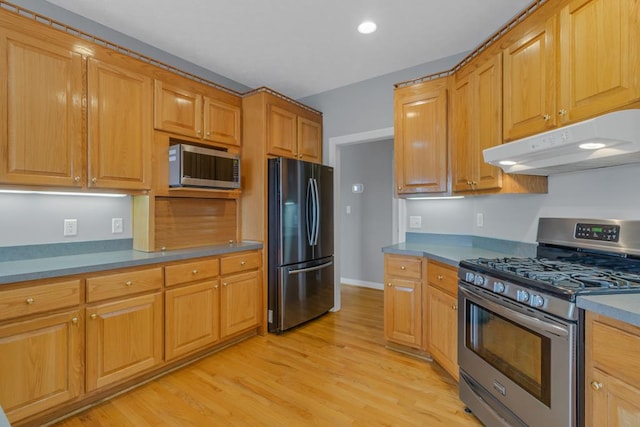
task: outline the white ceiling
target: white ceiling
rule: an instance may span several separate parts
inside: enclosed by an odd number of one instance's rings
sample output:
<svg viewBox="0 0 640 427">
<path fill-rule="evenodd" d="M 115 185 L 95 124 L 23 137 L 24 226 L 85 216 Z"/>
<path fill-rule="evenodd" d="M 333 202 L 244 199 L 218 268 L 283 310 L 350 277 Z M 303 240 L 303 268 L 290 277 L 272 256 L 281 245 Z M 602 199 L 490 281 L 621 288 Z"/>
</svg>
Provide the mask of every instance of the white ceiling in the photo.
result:
<svg viewBox="0 0 640 427">
<path fill-rule="evenodd" d="M 267 86 L 297 99 L 469 50 L 475 47 L 531 2 L 530 0 L 179 0 L 49 0 L 48 1 L 250 87 Z M 379 31 L 367 36 L 359 34 L 355 28 L 365 19 L 377 21 Z"/>
</svg>

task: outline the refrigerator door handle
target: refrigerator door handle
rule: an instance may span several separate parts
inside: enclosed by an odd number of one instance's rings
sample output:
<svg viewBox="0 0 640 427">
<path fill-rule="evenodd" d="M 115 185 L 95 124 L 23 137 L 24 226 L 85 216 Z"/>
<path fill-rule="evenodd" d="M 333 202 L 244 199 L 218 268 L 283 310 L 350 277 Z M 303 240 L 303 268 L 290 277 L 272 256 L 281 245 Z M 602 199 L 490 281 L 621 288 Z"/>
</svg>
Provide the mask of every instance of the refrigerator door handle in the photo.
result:
<svg viewBox="0 0 640 427">
<path fill-rule="evenodd" d="M 318 241 L 319 234 L 320 220 L 320 201 L 317 181 L 314 177 L 313 182 L 314 189 L 315 207 L 315 219 L 316 217 L 313 245 L 317 245 Z"/>
<path fill-rule="evenodd" d="M 309 246 L 313 246 L 313 240 L 315 228 L 314 219 L 315 213 L 314 204 L 313 183 L 313 179 L 310 177 L 307 183 L 306 208 L 306 221 L 307 241 Z"/>
<path fill-rule="evenodd" d="M 294 274 L 298 274 L 313 271 L 320 270 L 332 265 L 334 261 L 329 261 L 329 262 L 316 266 L 312 267 L 294 270 L 289 270 L 288 273 L 290 275 Z"/>
</svg>

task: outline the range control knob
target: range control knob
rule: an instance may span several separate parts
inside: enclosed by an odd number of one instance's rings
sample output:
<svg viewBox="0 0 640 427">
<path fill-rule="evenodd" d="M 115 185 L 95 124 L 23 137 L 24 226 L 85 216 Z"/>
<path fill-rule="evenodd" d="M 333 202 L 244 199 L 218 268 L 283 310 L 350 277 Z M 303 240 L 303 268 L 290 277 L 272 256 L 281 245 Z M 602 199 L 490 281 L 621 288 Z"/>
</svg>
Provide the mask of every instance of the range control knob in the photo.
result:
<svg viewBox="0 0 640 427">
<path fill-rule="evenodd" d="M 517 290 L 516 297 L 517 301 L 522 302 L 526 302 L 528 301 L 530 297 L 529 293 L 525 290 Z"/>
<path fill-rule="evenodd" d="M 474 281 L 475 285 L 482 286 L 485 284 L 485 279 L 484 277 L 480 275 L 476 275 Z"/>
<path fill-rule="evenodd" d="M 470 282 L 468 283 L 473 283 L 474 281 L 474 277 L 475 277 L 474 273 L 470 272 L 466 272 L 465 277 L 465 281 Z"/>
<path fill-rule="evenodd" d="M 495 282 L 493 287 L 493 291 L 497 293 L 502 293 L 505 291 L 505 287 L 504 283 L 500 282 Z"/>
<path fill-rule="evenodd" d="M 544 298 L 538 295 L 532 295 L 530 299 L 530 305 L 534 307 L 542 307 L 544 304 Z"/>
</svg>

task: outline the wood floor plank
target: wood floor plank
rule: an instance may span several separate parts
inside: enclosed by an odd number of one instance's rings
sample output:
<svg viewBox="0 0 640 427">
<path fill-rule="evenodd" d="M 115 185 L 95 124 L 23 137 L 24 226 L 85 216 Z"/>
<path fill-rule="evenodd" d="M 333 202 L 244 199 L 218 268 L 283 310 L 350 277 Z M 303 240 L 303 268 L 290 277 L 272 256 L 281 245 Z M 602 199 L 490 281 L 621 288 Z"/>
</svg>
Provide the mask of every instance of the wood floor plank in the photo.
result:
<svg viewBox="0 0 640 427">
<path fill-rule="evenodd" d="M 457 396 L 457 384 L 441 368 L 428 362 L 386 349 L 383 332 L 383 291 L 342 285 L 342 309 L 281 335 L 270 334 L 253 338 L 226 349 L 59 423 L 58 427 L 100 426 L 307 426 L 481 426 L 474 416 L 464 413 L 464 406 Z"/>
</svg>

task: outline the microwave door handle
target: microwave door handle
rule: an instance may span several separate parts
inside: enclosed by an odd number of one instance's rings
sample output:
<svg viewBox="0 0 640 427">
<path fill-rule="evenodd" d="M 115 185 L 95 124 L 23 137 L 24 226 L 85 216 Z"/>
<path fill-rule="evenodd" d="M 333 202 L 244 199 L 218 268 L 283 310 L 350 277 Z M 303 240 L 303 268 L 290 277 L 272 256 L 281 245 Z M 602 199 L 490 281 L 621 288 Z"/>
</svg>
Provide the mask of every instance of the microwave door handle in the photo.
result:
<svg viewBox="0 0 640 427">
<path fill-rule="evenodd" d="M 556 325 L 551 324 L 529 316 L 524 315 L 493 302 L 470 290 L 459 286 L 459 291 L 471 300 L 478 300 L 482 306 L 488 308 L 498 314 L 511 319 L 532 329 L 549 333 L 559 336 L 565 337 L 569 335 L 569 331 L 566 329 Z"/>
<path fill-rule="evenodd" d="M 306 202 L 306 221 L 307 241 L 309 246 L 313 246 L 313 216 L 312 212 L 314 211 L 313 206 L 313 190 L 312 179 L 310 178 L 307 183 Z"/>
</svg>

